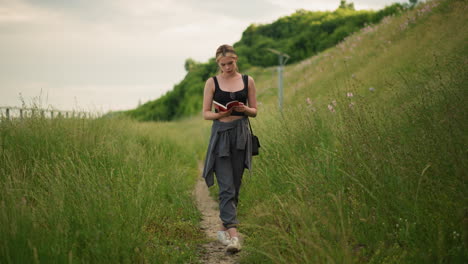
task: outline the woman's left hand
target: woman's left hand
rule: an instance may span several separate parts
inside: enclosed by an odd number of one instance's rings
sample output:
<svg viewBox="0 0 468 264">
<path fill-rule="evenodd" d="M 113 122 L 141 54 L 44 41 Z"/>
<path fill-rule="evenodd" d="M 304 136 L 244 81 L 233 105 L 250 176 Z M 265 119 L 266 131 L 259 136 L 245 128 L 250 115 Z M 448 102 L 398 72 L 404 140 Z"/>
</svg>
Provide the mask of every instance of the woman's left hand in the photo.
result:
<svg viewBox="0 0 468 264">
<path fill-rule="evenodd" d="M 241 101 L 238 106 L 233 107 L 235 111 L 240 112 L 246 112 L 248 107 L 243 103 Z"/>
</svg>

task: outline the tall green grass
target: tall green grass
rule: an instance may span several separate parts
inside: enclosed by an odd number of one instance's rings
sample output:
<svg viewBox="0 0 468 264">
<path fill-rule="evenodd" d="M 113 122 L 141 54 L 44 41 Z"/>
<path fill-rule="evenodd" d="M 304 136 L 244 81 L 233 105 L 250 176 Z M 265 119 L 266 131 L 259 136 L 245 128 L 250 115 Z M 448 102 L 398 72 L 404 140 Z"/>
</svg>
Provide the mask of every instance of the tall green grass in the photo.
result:
<svg viewBox="0 0 468 264">
<path fill-rule="evenodd" d="M 353 36 L 339 46 L 300 64 L 289 66 L 286 95 L 290 98 L 283 113 L 278 113 L 264 90 L 258 90 L 266 103 L 253 125 L 262 142 L 261 155 L 254 158 L 254 174 L 245 178 L 239 208 L 241 220 L 246 238 L 245 248 L 248 253 L 243 260 L 248 263 L 465 263 L 468 259 L 468 194 L 466 150 L 468 125 L 466 114 L 468 75 L 466 64 L 468 58 L 466 20 L 466 1 L 431 1 L 400 17 L 389 18 L 382 23 Z M 257 86 L 263 85 L 261 75 Z"/>
<path fill-rule="evenodd" d="M 185 132 L 193 136 L 203 131 L 189 122 L 179 125 L 163 123 L 142 124 L 127 120 L 46 119 L 40 117 L 0 122 L 0 263 L 197 263 L 197 244 L 203 241 L 198 225 L 200 215 L 192 201 L 192 187 L 198 174 L 194 145 L 181 140 Z"/>
</svg>

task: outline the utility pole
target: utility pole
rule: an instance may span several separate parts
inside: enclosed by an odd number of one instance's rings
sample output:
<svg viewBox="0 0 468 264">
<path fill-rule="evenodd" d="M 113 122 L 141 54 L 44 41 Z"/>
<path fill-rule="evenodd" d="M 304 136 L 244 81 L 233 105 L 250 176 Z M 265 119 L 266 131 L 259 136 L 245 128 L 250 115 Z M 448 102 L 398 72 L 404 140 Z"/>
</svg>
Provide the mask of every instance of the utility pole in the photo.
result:
<svg viewBox="0 0 468 264">
<path fill-rule="evenodd" d="M 278 55 L 279 64 L 278 69 L 278 100 L 279 110 L 282 111 L 283 105 L 283 77 L 282 75 L 284 66 L 289 58 L 290 58 L 290 56 L 286 54 L 274 49 L 268 48 L 269 51 L 277 55 Z"/>
</svg>

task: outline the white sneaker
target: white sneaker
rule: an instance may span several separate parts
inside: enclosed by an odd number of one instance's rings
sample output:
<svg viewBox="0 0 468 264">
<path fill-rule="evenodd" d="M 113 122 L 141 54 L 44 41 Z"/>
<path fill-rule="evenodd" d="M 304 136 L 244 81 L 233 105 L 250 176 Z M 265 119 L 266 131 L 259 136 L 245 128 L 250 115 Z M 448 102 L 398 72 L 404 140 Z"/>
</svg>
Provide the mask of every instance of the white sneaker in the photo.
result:
<svg viewBox="0 0 468 264">
<path fill-rule="evenodd" d="M 231 241 L 228 237 L 228 236 L 227 232 L 223 231 L 218 231 L 217 234 L 218 241 L 222 243 L 222 244 L 226 246 L 230 244 L 231 242 Z"/>
<path fill-rule="evenodd" d="M 239 240 L 238 237 L 233 237 L 232 239 L 231 237 L 230 244 L 227 246 L 226 251 L 228 252 L 235 253 L 240 251 L 241 249 L 241 245 Z"/>
</svg>

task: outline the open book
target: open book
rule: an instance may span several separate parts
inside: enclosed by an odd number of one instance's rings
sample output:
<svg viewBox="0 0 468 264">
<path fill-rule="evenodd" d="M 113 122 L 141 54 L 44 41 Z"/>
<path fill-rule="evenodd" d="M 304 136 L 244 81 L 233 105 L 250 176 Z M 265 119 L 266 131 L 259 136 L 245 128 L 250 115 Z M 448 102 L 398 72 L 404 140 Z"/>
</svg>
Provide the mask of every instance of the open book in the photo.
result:
<svg viewBox="0 0 468 264">
<path fill-rule="evenodd" d="M 213 100 L 214 107 L 218 110 L 218 111 L 223 112 L 227 111 L 233 107 L 236 106 L 240 105 L 240 102 L 236 100 L 228 102 L 226 105 L 221 104 Z"/>
</svg>

